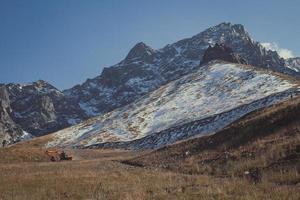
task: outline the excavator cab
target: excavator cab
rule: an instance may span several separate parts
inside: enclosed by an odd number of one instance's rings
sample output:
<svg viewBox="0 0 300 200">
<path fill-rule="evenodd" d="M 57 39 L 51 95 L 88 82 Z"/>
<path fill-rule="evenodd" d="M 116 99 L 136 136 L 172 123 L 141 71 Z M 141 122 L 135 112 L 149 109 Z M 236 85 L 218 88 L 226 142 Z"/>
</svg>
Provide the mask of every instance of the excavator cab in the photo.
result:
<svg viewBox="0 0 300 200">
<path fill-rule="evenodd" d="M 51 161 L 53 162 L 67 160 L 72 160 L 72 156 L 66 155 L 68 154 L 64 151 L 52 150 L 46 150 L 46 154 L 49 156 Z"/>
</svg>

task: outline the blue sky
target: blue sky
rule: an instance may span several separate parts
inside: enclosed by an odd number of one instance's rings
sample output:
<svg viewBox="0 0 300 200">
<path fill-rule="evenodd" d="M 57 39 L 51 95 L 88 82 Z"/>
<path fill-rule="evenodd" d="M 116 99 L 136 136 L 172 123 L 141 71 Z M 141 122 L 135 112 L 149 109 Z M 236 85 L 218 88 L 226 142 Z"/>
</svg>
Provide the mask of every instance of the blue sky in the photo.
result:
<svg viewBox="0 0 300 200">
<path fill-rule="evenodd" d="M 192 36 L 211 26 L 218 24 L 224 21 L 243 24 L 250 33 L 253 38 L 261 42 L 276 43 L 272 45 L 291 50 L 295 56 L 300 55 L 300 43 L 298 39 L 300 35 L 300 1 L 294 0 L 285 1 L 269 0 L 254 0 L 250 1 L 232 0 L 153 0 L 149 1 L 143 0 L 33 0 L 0 0 L 0 83 L 14 82 L 19 83 L 28 83 L 42 78 L 60 89 L 66 89 L 100 74 L 103 68 L 113 65 L 123 59 L 134 44 L 141 41 L 156 49 L 183 38 Z"/>
</svg>

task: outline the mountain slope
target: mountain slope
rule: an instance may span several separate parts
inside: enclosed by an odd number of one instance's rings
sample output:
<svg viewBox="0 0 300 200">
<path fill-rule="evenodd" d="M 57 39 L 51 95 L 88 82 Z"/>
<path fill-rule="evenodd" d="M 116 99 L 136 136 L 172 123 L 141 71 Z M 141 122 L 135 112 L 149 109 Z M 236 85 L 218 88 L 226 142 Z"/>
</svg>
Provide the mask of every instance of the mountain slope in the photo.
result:
<svg viewBox="0 0 300 200">
<path fill-rule="evenodd" d="M 270 71 L 258 70 L 253 67 L 237 64 L 216 61 L 203 66 L 196 71 L 169 83 L 150 93 L 145 95 L 133 103 L 103 115 L 90 119 L 85 122 L 58 132 L 52 135 L 55 138 L 47 145 L 52 146 L 88 146 L 98 144 L 95 146 L 110 146 L 139 149 L 142 148 L 156 148 L 166 144 L 172 143 L 180 139 L 191 137 L 197 134 L 200 135 L 210 134 L 221 129 L 242 116 L 254 110 L 283 100 L 287 98 L 293 93 L 298 93 L 298 82 L 284 78 Z"/>
<path fill-rule="evenodd" d="M 132 102 L 139 97 L 147 93 L 156 89 L 162 85 L 167 83 L 191 72 L 197 69 L 205 51 L 209 45 L 214 45 L 215 43 L 224 44 L 232 49 L 234 53 L 244 58 L 247 63 L 254 66 L 270 69 L 299 77 L 299 73 L 284 66 L 284 59 L 280 58 L 276 52 L 267 50 L 258 43 L 253 40 L 243 26 L 238 24 L 222 23 L 202 32 L 190 38 L 184 39 L 158 50 L 154 50 L 150 47 L 143 43 L 139 43 L 134 46 L 123 61 L 111 67 L 104 69 L 101 75 L 93 79 L 89 79 L 84 83 L 63 92 L 67 97 L 79 103 L 88 115 L 93 116 L 98 114 L 105 113 Z"/>
</svg>

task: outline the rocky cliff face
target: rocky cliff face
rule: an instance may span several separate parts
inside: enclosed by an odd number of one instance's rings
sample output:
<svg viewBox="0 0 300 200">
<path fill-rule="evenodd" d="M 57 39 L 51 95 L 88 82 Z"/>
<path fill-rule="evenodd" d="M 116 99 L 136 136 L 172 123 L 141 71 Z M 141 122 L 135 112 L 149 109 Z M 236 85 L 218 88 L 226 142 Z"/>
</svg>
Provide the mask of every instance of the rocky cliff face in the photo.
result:
<svg viewBox="0 0 300 200">
<path fill-rule="evenodd" d="M 8 142 L 12 142 L 16 140 L 23 135 L 23 132 L 21 128 L 13 121 L 11 117 L 12 111 L 10 104 L 9 95 L 6 89 L 5 85 L 1 84 L 0 87 L 0 147 L 2 147 L 2 141 L 5 140 Z"/>
<path fill-rule="evenodd" d="M 65 98 L 65 96 L 57 89 L 48 83 L 40 80 L 31 84 L 22 85 L 18 84 L 10 84 L 6 85 L 7 90 L 9 95 L 12 112 L 11 114 L 14 121 L 19 124 L 22 129 L 36 136 L 38 136 L 52 132 L 56 131 L 67 126 L 75 124 L 79 122 L 87 117 L 81 109 L 77 103 Z"/>
<path fill-rule="evenodd" d="M 231 48 L 223 44 L 220 44 L 216 43 L 214 47 L 209 46 L 207 50 L 205 52 L 202 59 L 200 64 L 202 65 L 214 60 L 221 60 L 233 63 L 246 64 L 247 64 L 245 60 L 233 52 Z"/>
</svg>

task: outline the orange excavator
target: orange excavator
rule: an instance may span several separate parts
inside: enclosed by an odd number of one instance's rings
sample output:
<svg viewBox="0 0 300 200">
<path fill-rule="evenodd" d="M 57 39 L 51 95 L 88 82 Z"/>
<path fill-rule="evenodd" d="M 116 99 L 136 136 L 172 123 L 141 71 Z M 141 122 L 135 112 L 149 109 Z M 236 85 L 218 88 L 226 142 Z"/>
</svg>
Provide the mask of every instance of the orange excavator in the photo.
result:
<svg viewBox="0 0 300 200">
<path fill-rule="evenodd" d="M 66 151 L 52 150 L 46 150 L 46 154 L 50 157 L 50 160 L 54 162 L 59 161 L 68 160 L 72 160 L 72 156 L 67 155 L 65 152 Z"/>
</svg>

